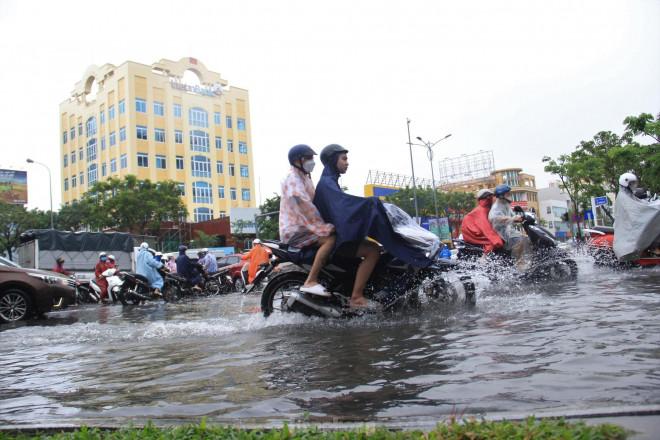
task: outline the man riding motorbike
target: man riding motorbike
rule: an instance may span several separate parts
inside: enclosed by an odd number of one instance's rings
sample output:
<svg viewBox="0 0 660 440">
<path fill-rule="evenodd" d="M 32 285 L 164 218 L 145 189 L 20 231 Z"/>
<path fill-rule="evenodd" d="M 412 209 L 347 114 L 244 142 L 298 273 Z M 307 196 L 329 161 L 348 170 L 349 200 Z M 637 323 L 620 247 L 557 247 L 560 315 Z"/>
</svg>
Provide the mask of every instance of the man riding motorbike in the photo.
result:
<svg viewBox="0 0 660 440">
<path fill-rule="evenodd" d="M 613 249 L 615 254 L 620 261 L 633 261 L 639 259 L 645 250 L 656 257 L 660 254 L 660 205 L 652 204 L 637 198 L 634 194 L 638 185 L 638 178 L 633 173 L 623 173 L 619 179 L 619 191 L 616 198 L 615 205 L 616 220 L 614 224 L 614 232 Z"/>
<path fill-rule="evenodd" d="M 177 274 L 186 278 L 191 284 L 195 290 L 202 290 L 199 286 L 202 281 L 199 269 L 200 265 L 192 262 L 186 254 L 187 247 L 183 245 L 179 247 L 179 255 L 176 260 Z"/>
<path fill-rule="evenodd" d="M 95 266 L 95 280 L 94 280 L 101 290 L 100 295 L 98 302 L 107 302 L 109 299 L 107 288 L 108 288 L 108 283 L 103 274 L 110 266 L 108 265 L 106 252 L 99 252 L 99 260 Z"/>
<path fill-rule="evenodd" d="M 149 250 L 149 243 L 143 242 L 140 246 L 137 256 L 137 269 L 136 273 L 147 278 L 151 288 L 155 289 L 154 292 L 155 295 L 161 295 L 160 291 L 163 287 L 164 282 L 162 277 L 158 271 L 163 265 L 163 263 L 156 260 L 153 254 Z"/>
<path fill-rule="evenodd" d="M 483 245 L 484 257 L 490 252 L 503 246 L 503 242 L 501 237 L 493 228 L 488 218 L 489 213 L 492 207 L 494 194 L 488 189 L 481 189 L 477 194 L 478 206 L 463 218 L 461 227 L 464 240 L 468 243 L 480 245 Z"/>
<path fill-rule="evenodd" d="M 492 206 L 488 215 L 488 219 L 497 233 L 501 238 L 504 244 L 503 248 L 508 251 L 511 251 L 511 255 L 515 258 L 518 269 L 525 270 L 530 269 L 530 264 L 526 261 L 530 255 L 532 251 L 531 243 L 528 237 L 519 232 L 514 228 L 513 223 L 522 223 L 523 219 L 520 215 L 514 215 L 510 206 L 511 188 L 509 185 L 503 184 L 495 188 L 494 193 L 496 200 Z"/>
</svg>

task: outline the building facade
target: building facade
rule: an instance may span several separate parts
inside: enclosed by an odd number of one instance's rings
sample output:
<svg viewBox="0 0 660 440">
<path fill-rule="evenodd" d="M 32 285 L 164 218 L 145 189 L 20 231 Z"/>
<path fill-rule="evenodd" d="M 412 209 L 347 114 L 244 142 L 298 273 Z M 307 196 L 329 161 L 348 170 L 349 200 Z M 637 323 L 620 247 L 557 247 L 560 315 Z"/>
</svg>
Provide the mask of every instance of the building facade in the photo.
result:
<svg viewBox="0 0 660 440">
<path fill-rule="evenodd" d="M 256 204 L 249 108 L 248 91 L 228 85 L 219 73 L 209 71 L 200 61 L 193 58 L 184 58 L 178 61 L 164 60 L 148 65 L 127 61 L 120 65 L 90 66 L 76 85 L 71 97 L 60 104 L 62 200 L 65 205 L 77 200 L 97 181 L 131 175 L 156 182 L 170 180 L 178 182 L 189 215 L 188 220 L 196 222 L 227 216 L 232 207 L 255 208 Z"/>
<path fill-rule="evenodd" d="M 547 227 L 557 238 L 565 239 L 572 236 L 571 231 L 571 225 L 562 219 L 562 215 L 566 214 L 570 209 L 570 197 L 565 193 L 560 190 L 559 186 L 551 186 L 546 188 L 542 188 L 538 190 L 539 202 L 539 206 L 538 217 L 546 221 Z"/>
</svg>

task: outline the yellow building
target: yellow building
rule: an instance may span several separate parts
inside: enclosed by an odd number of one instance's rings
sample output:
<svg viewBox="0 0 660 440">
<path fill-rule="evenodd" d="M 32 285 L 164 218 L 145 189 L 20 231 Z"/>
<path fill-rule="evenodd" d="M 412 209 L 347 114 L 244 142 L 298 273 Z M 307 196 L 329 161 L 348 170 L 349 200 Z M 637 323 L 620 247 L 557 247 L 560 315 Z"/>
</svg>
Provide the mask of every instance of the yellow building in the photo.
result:
<svg viewBox="0 0 660 440">
<path fill-rule="evenodd" d="M 94 182 L 113 177 L 120 178 L 130 174 L 153 181 L 173 180 L 179 183 L 190 221 L 201 221 L 228 215 L 231 207 L 256 207 L 249 111 L 248 91 L 228 85 L 219 73 L 209 71 L 200 61 L 193 58 L 183 58 L 177 61 L 164 60 L 148 65 L 127 61 L 117 67 L 108 63 L 102 67 L 90 66 L 76 85 L 71 97 L 60 104 L 62 195 L 63 205 L 79 200 Z"/>
</svg>

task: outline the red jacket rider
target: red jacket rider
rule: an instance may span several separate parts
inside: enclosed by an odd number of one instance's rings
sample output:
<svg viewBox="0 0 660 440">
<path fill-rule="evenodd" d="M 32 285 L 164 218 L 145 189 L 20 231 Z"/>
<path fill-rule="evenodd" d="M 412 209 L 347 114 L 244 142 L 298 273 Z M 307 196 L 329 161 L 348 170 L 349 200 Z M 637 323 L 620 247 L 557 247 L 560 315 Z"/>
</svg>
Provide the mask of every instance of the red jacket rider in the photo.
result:
<svg viewBox="0 0 660 440">
<path fill-rule="evenodd" d="M 483 245 L 485 254 L 503 246 L 503 242 L 497 231 L 496 233 L 488 219 L 488 215 L 492 204 L 493 193 L 486 189 L 482 189 L 477 193 L 478 206 L 463 218 L 462 225 L 462 232 L 464 240 L 469 243 Z"/>
</svg>

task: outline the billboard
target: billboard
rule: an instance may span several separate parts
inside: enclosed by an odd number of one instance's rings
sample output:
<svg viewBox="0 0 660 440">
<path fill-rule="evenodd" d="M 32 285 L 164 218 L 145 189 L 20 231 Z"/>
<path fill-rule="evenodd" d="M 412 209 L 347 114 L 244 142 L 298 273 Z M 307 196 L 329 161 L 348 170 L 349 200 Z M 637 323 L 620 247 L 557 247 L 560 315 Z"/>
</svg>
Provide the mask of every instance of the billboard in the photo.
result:
<svg viewBox="0 0 660 440">
<path fill-rule="evenodd" d="M 22 171 L 14 170 L 0 169 L 0 202 L 15 204 L 27 204 L 27 171 Z"/>
</svg>

